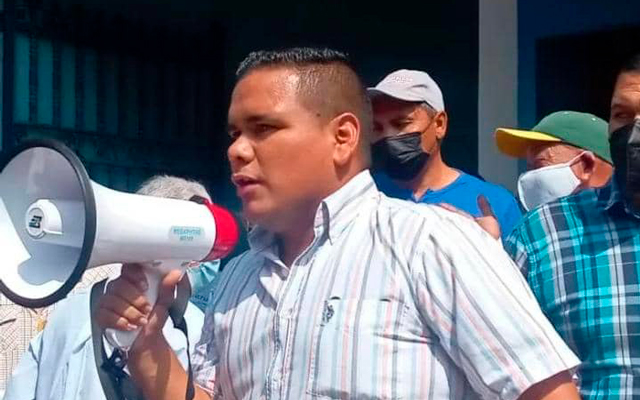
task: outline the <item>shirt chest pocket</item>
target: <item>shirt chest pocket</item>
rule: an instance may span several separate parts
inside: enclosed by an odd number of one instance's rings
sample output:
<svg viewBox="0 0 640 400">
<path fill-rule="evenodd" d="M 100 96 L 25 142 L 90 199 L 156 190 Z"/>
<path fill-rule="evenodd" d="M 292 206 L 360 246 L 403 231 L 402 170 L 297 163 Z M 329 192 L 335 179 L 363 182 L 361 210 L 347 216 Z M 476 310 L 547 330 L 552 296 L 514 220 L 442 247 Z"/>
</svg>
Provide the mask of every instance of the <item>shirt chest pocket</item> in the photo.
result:
<svg viewBox="0 0 640 400">
<path fill-rule="evenodd" d="M 405 324 L 406 305 L 396 300 L 385 299 L 359 300 L 332 298 L 324 302 L 323 314 L 316 325 L 312 345 L 307 386 L 307 393 L 319 398 L 339 399 L 346 398 L 381 399 L 394 399 L 409 398 L 405 388 L 411 375 L 410 371 L 401 374 L 403 352 L 409 352 L 412 332 Z"/>
</svg>

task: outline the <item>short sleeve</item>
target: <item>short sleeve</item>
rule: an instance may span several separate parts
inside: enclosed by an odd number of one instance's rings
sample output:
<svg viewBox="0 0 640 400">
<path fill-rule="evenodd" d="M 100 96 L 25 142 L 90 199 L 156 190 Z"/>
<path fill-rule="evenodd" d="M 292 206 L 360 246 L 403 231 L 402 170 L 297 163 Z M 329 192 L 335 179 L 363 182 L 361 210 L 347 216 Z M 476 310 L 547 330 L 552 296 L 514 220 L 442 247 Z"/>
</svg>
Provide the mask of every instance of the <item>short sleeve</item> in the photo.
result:
<svg viewBox="0 0 640 400">
<path fill-rule="evenodd" d="M 482 232 L 473 222 L 448 212 L 434 224 L 424 239 L 424 251 L 414 261 L 412 267 L 418 303 L 427 325 L 440 338 L 439 343 L 463 372 L 474 389 L 485 399 L 516 399 L 531 386 L 561 372 L 575 368 L 580 362 L 559 336 L 542 312 L 522 275 L 498 243 Z"/>
</svg>

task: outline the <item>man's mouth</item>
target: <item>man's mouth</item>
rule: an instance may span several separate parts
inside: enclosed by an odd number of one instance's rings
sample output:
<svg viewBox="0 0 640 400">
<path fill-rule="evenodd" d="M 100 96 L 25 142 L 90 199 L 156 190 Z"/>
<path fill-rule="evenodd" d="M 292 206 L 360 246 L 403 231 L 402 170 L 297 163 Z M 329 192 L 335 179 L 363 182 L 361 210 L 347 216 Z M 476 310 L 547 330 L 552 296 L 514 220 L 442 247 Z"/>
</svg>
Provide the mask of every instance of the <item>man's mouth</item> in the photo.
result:
<svg viewBox="0 0 640 400">
<path fill-rule="evenodd" d="M 244 174 L 237 173 L 232 175 L 232 182 L 238 187 L 243 187 L 258 183 L 259 181 L 257 179 L 245 174 Z"/>
</svg>

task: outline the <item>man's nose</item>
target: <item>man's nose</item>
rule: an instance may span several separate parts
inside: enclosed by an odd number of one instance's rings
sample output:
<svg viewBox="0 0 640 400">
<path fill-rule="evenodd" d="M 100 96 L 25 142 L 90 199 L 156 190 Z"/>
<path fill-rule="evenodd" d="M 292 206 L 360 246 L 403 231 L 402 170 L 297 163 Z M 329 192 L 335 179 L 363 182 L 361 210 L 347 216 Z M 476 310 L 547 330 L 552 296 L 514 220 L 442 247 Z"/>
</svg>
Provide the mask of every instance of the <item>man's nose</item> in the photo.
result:
<svg viewBox="0 0 640 400">
<path fill-rule="evenodd" d="M 237 169 L 243 165 L 248 164 L 252 160 L 254 156 L 254 152 L 253 147 L 250 141 L 241 135 L 230 145 L 227 154 L 233 171 Z"/>
</svg>

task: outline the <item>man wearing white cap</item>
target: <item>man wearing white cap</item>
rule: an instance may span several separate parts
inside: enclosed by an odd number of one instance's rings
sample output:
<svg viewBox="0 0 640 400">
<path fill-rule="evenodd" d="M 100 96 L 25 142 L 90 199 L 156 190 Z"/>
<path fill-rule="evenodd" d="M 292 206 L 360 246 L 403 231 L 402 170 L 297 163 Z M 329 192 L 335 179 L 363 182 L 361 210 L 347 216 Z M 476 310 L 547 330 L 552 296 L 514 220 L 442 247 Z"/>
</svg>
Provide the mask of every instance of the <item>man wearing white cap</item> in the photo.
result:
<svg viewBox="0 0 640 400">
<path fill-rule="evenodd" d="M 507 190 L 497 185 L 486 182 L 447 165 L 441 157 L 441 146 L 447 131 L 448 119 L 441 90 L 432 78 L 425 72 L 409 70 L 399 70 L 390 74 L 374 87 L 368 89 L 374 111 L 374 125 L 372 153 L 376 182 L 381 190 L 389 196 L 420 202 L 449 204 L 477 218 L 485 216 L 495 216 L 499 223 L 502 236 L 506 237 L 521 217 L 521 212 L 516 200 Z"/>
</svg>

